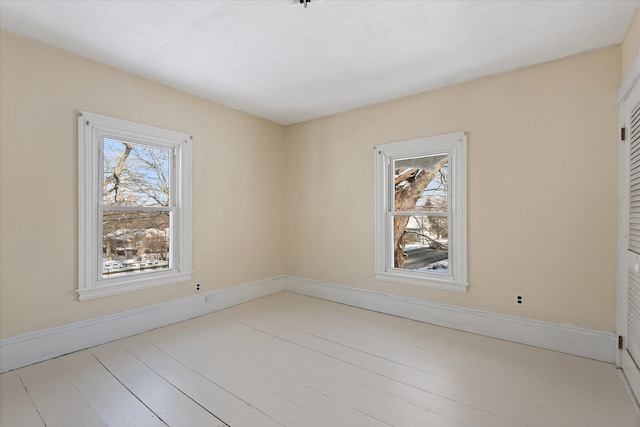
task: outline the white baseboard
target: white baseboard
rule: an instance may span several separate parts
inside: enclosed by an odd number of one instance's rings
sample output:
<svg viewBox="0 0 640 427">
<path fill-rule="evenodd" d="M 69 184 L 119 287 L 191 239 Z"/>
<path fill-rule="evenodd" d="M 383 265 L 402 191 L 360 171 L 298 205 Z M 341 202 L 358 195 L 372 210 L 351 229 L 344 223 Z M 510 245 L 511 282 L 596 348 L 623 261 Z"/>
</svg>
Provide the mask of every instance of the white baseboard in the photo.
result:
<svg viewBox="0 0 640 427">
<path fill-rule="evenodd" d="M 481 311 L 445 305 L 290 276 L 279 276 L 164 303 L 53 328 L 6 339 L 0 341 L 0 373 L 153 329 L 182 321 L 286 290 L 335 302 L 432 324 L 607 362 L 614 363 L 616 351 L 616 338 L 614 334 Z"/>
<path fill-rule="evenodd" d="M 286 281 L 284 275 L 214 291 L 155 305 L 57 327 L 6 339 L 0 341 L 0 372 L 4 372 L 72 352 L 182 321 L 266 296 L 285 290 Z"/>
<path fill-rule="evenodd" d="M 607 362 L 614 363 L 617 343 L 615 334 L 505 315 L 434 303 L 413 299 L 295 277 L 286 276 L 286 290 L 331 301 L 427 323 L 524 344 Z"/>
</svg>

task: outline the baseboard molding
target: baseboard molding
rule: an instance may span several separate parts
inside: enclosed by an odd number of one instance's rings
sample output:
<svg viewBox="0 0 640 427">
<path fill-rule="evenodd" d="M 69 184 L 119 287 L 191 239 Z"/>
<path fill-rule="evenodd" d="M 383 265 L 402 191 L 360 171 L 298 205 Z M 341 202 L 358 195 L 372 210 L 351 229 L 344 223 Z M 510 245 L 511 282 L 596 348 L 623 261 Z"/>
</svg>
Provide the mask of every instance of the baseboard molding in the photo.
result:
<svg viewBox="0 0 640 427">
<path fill-rule="evenodd" d="M 6 339 L 0 341 L 0 373 L 111 341 L 213 312 L 285 290 L 286 280 L 284 276 L 276 277 L 243 284 L 164 303 L 79 322 Z"/>
<path fill-rule="evenodd" d="M 290 276 L 278 276 L 194 296 L 40 331 L 6 339 L 0 341 L 0 372 L 4 372 L 83 349 L 189 319 L 283 291 L 289 291 L 374 311 L 464 331 L 607 362 L 614 363 L 616 351 L 616 338 L 614 334 L 452 306 L 435 303 Z"/>
<path fill-rule="evenodd" d="M 616 335 L 610 333 L 551 323 L 453 306 L 439 304 L 397 296 L 295 277 L 286 276 L 286 290 L 305 295 L 379 312 L 477 334 L 524 344 L 607 362 L 614 363 L 616 351 Z"/>
</svg>

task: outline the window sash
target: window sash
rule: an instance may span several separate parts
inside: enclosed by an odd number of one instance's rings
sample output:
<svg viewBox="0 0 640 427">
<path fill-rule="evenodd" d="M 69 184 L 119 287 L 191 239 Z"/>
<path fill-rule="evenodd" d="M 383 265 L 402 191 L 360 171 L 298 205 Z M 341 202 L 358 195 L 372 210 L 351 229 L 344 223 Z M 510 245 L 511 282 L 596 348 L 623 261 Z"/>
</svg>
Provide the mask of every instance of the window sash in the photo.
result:
<svg viewBox="0 0 640 427">
<path fill-rule="evenodd" d="M 449 159 L 449 163 L 453 163 L 450 160 L 452 155 L 451 150 L 444 150 L 437 152 L 431 152 L 429 151 L 415 155 L 396 157 L 388 156 L 388 163 L 387 178 L 388 191 L 387 210 L 390 212 L 394 212 L 403 213 L 400 211 L 395 211 L 395 181 L 393 178 L 395 175 L 395 163 L 399 161 L 428 157 L 434 157 L 446 155 Z M 452 187 L 450 184 L 447 190 L 447 212 L 451 212 Z M 418 212 L 439 212 L 437 211 L 415 211 Z M 448 165 L 449 169 L 451 169 L 451 164 Z"/>
<path fill-rule="evenodd" d="M 454 281 L 453 273 L 456 262 L 455 257 L 451 255 L 453 253 L 454 243 L 451 238 L 452 234 L 452 218 L 450 212 L 430 212 L 427 214 L 421 213 L 411 213 L 405 214 L 397 212 L 390 212 L 387 221 L 387 227 L 388 238 L 391 243 L 388 247 L 386 258 L 386 271 L 402 274 L 411 274 L 424 275 L 426 279 L 433 276 L 441 279 L 448 277 Z M 448 249 L 449 274 L 431 272 L 419 271 L 403 268 L 398 268 L 394 266 L 394 257 L 395 253 L 393 232 L 394 228 L 393 220 L 398 216 L 443 217 L 447 217 Z"/>
<path fill-rule="evenodd" d="M 99 164 L 103 169 L 104 161 L 104 140 L 106 139 L 124 142 L 166 150 L 170 151 L 169 162 L 169 195 L 168 202 L 169 206 L 177 207 L 177 202 L 176 196 L 177 194 L 178 178 L 176 175 L 176 164 L 179 160 L 180 154 L 179 150 L 175 146 L 175 144 L 169 144 L 165 141 L 161 141 L 131 137 L 124 137 L 123 135 L 110 132 L 100 132 L 98 151 L 99 155 Z M 104 173 L 100 173 L 96 196 L 98 198 L 97 202 L 99 205 L 112 206 L 120 206 L 118 205 L 105 205 L 102 190 L 104 186 Z"/>
<path fill-rule="evenodd" d="M 169 195 L 168 200 L 169 206 L 146 206 L 136 205 L 132 206 L 110 205 L 104 203 L 103 189 L 104 185 L 104 170 L 99 176 L 96 192 L 98 207 L 98 217 L 97 221 L 98 235 L 96 250 L 98 259 L 96 271 L 96 286 L 103 286 L 122 281 L 123 277 L 115 278 L 104 278 L 102 272 L 102 248 L 104 244 L 104 210 L 128 212 L 170 212 L 169 259 L 169 268 L 161 271 L 145 272 L 136 273 L 135 275 L 161 275 L 174 273 L 179 271 L 179 263 L 175 261 L 179 258 L 179 245 L 175 244 L 179 241 L 179 232 L 174 228 L 176 214 L 178 209 L 176 201 L 176 184 L 175 163 L 179 155 L 174 144 L 168 144 L 164 141 L 158 141 L 145 138 L 141 139 L 112 132 L 103 132 L 99 139 L 99 165 L 104 168 L 104 139 L 114 140 L 119 142 L 168 150 L 170 154 L 169 159 Z"/>
<path fill-rule="evenodd" d="M 97 259 L 96 278 L 96 286 L 102 286 L 123 280 L 123 277 L 115 278 L 104 278 L 102 272 L 102 249 L 104 245 L 104 210 L 127 212 L 170 212 L 169 237 L 169 268 L 159 271 L 152 271 L 136 273 L 136 276 L 144 274 L 151 275 L 151 274 L 160 275 L 170 272 L 175 272 L 179 271 L 179 264 L 178 262 L 180 250 L 178 244 L 179 238 L 174 226 L 175 222 L 174 219 L 177 214 L 177 207 L 149 207 L 127 206 L 120 206 L 100 205 L 98 208 L 98 219 L 97 223 L 98 229 L 96 252 Z"/>
</svg>

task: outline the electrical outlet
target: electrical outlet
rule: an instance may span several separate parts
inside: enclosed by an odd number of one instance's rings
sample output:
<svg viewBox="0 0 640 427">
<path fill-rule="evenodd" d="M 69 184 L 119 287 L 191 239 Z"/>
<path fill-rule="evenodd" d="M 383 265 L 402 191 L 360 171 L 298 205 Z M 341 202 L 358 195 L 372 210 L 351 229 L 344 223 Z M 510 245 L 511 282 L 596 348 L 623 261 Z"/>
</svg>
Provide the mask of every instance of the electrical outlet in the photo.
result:
<svg viewBox="0 0 640 427">
<path fill-rule="evenodd" d="M 200 283 L 196 283 L 195 286 L 195 290 L 196 294 L 198 292 L 200 292 L 201 288 L 201 287 Z"/>
<path fill-rule="evenodd" d="M 515 297 L 515 304 L 519 306 L 524 306 L 525 304 L 524 295 L 520 294 L 517 294 Z"/>
</svg>

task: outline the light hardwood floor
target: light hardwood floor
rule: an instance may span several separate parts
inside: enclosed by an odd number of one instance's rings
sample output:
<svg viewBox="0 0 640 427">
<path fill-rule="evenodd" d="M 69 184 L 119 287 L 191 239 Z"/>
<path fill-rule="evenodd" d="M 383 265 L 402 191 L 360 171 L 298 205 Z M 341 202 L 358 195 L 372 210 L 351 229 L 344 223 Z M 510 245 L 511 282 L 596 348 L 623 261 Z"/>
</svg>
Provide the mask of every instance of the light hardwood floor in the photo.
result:
<svg viewBox="0 0 640 427">
<path fill-rule="evenodd" d="M 12 371 L 0 376 L 0 426 L 23 426 L 219 426 L 248 427 L 293 426 L 489 426 L 640 426 L 640 419 L 614 365 L 443 328 L 285 292 L 228 309 Z"/>
</svg>

